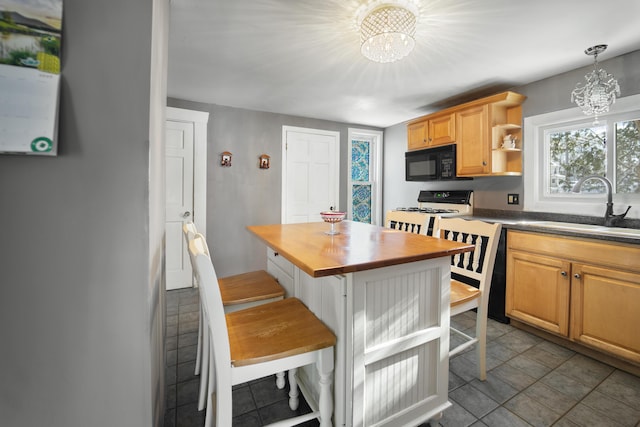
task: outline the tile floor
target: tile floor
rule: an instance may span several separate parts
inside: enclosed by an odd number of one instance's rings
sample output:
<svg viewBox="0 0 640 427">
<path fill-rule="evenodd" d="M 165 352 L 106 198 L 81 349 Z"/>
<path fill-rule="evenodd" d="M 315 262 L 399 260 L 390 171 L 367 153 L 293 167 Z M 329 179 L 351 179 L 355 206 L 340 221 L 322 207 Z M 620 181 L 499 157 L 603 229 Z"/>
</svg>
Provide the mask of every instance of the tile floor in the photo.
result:
<svg viewBox="0 0 640 427">
<path fill-rule="evenodd" d="M 432 426 L 477 427 L 556 426 L 560 427 L 593 426 L 614 427 L 621 426 L 640 427 L 640 378 L 619 370 L 515 328 L 489 319 L 488 328 L 487 379 L 484 383 L 475 378 L 475 363 L 473 349 L 450 360 L 449 399 L 453 406 L 444 412 L 444 417 Z M 193 375 L 197 340 L 198 302 L 197 290 L 188 289 L 167 292 L 167 381 L 165 427 L 201 427 L 204 423 L 204 412 L 197 411 L 199 377 Z M 234 426 L 259 426 L 290 416 L 286 390 L 277 390 L 272 378 L 241 385 L 234 389 Z M 458 328 L 464 330 L 472 326 L 474 313 L 459 315 L 452 320 Z M 299 412 L 310 411 L 303 401 Z M 316 421 L 307 425 L 317 425 Z"/>
</svg>

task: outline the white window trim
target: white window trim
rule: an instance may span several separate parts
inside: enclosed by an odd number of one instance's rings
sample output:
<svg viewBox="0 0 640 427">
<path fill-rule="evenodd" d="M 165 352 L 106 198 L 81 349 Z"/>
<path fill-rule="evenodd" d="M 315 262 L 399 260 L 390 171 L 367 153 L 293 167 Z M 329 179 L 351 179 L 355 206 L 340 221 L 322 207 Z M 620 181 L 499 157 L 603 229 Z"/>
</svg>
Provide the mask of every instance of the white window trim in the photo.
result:
<svg viewBox="0 0 640 427">
<path fill-rule="evenodd" d="M 382 155 L 383 135 L 382 131 L 348 128 L 348 199 L 347 204 L 348 208 L 347 213 L 349 219 L 353 219 L 353 199 L 352 190 L 353 182 L 351 178 L 352 158 L 352 140 L 360 138 L 367 139 L 371 139 L 372 143 L 370 154 L 371 158 L 370 162 L 371 166 L 370 176 L 370 180 L 372 187 L 372 201 L 371 212 L 372 224 L 377 225 L 382 225 Z"/>
<path fill-rule="evenodd" d="M 593 119 L 584 115 L 580 109 L 578 107 L 524 118 L 524 207 L 526 211 L 559 213 L 592 216 L 603 216 L 605 211 L 606 196 L 602 194 L 594 195 L 581 194 L 545 196 L 543 192 L 547 166 L 544 162 L 544 144 L 545 130 L 572 123 L 578 123 Z M 618 99 L 608 114 L 599 117 L 599 122 L 606 123 L 612 120 L 620 120 L 617 115 L 640 110 L 640 94 Z M 623 213 L 627 206 L 633 206 L 626 217 L 633 218 L 640 218 L 640 194 L 613 194 L 614 214 Z"/>
</svg>

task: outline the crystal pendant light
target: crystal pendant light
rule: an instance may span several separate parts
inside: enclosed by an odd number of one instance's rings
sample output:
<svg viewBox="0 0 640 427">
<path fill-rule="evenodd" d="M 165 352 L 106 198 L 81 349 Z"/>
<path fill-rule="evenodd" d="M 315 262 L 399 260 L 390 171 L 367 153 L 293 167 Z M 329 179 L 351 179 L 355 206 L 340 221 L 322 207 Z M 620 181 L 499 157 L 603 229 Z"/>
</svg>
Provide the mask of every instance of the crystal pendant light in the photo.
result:
<svg viewBox="0 0 640 427">
<path fill-rule="evenodd" d="M 586 55 L 594 56 L 594 70 L 589 73 L 585 76 L 586 84 L 581 87 L 579 83 L 571 94 L 571 101 L 576 103 L 583 111 L 587 115 L 594 115 L 594 124 L 598 124 L 598 116 L 609 111 L 609 107 L 615 102 L 616 96 L 620 96 L 620 89 L 618 83 L 615 78 L 604 70 L 598 67 L 598 63 L 597 59 L 598 55 L 606 50 L 607 45 L 596 45 L 585 50 Z"/>
<path fill-rule="evenodd" d="M 375 62 L 387 63 L 396 61 L 406 56 L 411 52 L 415 45 L 416 17 L 417 13 L 408 6 L 384 3 L 365 10 L 358 19 L 358 23 L 361 35 L 361 53 L 367 58 Z"/>
</svg>

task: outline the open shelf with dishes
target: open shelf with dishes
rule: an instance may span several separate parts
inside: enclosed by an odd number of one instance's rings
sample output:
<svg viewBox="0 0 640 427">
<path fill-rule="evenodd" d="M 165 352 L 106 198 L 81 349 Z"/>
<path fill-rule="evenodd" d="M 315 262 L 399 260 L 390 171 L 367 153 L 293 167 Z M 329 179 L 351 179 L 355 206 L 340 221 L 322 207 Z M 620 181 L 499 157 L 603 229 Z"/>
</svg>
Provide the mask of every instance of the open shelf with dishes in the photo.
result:
<svg viewBox="0 0 640 427">
<path fill-rule="evenodd" d="M 496 108 L 493 112 L 494 123 L 492 127 L 491 147 L 492 159 L 491 165 L 492 169 L 491 175 L 520 176 L 522 173 L 522 131 L 521 120 L 522 114 L 520 105 L 503 108 Z"/>
</svg>

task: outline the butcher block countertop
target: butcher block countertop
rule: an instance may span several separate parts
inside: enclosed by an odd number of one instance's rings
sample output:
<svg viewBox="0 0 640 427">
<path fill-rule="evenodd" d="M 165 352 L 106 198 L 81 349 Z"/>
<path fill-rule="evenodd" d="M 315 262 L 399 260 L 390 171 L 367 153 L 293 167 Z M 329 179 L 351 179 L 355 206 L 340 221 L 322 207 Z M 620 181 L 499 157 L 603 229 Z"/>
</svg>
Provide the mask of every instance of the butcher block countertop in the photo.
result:
<svg viewBox="0 0 640 427">
<path fill-rule="evenodd" d="M 357 222 L 345 221 L 333 225 L 340 234 L 332 235 L 325 234 L 330 230 L 330 224 L 322 222 L 310 223 L 264 225 L 247 226 L 247 229 L 259 238 L 267 245 L 312 277 L 321 277 L 356 272 L 452 255 L 473 250 L 474 246 L 421 235 L 418 235 Z"/>
</svg>

